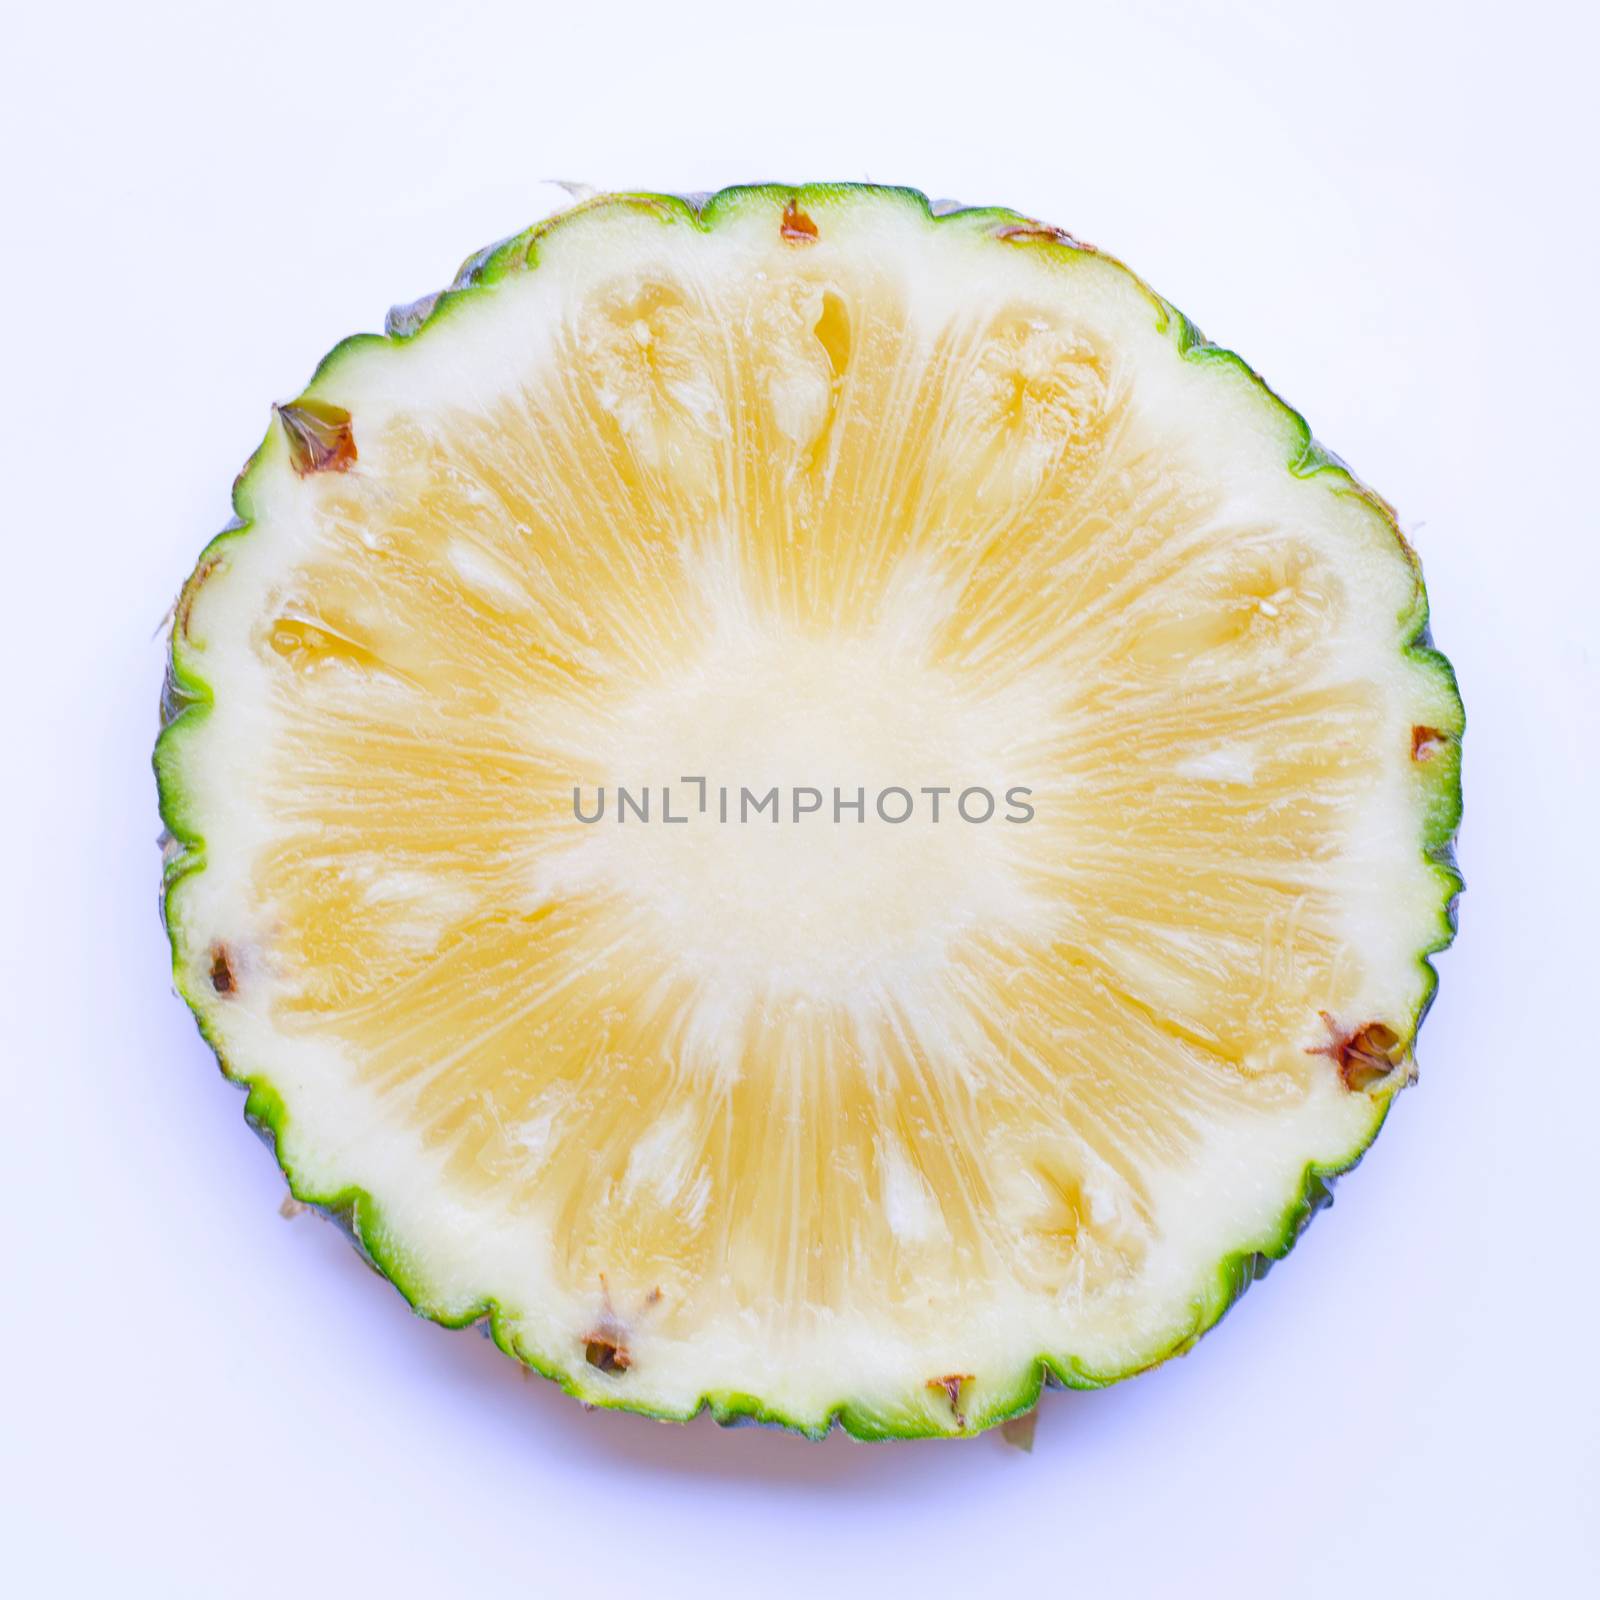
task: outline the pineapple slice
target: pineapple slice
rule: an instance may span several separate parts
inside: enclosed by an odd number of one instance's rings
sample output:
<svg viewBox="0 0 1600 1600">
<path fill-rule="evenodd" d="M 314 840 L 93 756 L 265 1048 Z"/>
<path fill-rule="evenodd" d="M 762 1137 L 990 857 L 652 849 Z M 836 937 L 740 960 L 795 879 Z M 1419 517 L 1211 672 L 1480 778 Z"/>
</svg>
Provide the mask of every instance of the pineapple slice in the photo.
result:
<svg viewBox="0 0 1600 1600">
<path fill-rule="evenodd" d="M 973 1432 L 1033 1406 L 1043 1379 L 1098 1387 L 1188 1347 L 1293 1239 L 1412 1075 L 1412 1045 L 1452 923 L 1460 706 L 1447 663 L 1428 647 L 1420 572 L 1386 508 L 1311 442 L 1302 420 L 1119 264 L 1010 212 L 935 213 L 911 191 L 830 186 L 728 190 L 699 205 L 659 196 L 603 196 L 472 261 L 454 289 L 339 347 L 274 423 L 234 492 L 239 522 L 206 550 L 177 607 L 158 776 L 169 833 L 165 905 L 178 984 L 302 1199 L 336 1212 L 418 1312 L 453 1325 L 486 1318 L 499 1345 L 592 1404 L 878 1437 Z"/>
</svg>

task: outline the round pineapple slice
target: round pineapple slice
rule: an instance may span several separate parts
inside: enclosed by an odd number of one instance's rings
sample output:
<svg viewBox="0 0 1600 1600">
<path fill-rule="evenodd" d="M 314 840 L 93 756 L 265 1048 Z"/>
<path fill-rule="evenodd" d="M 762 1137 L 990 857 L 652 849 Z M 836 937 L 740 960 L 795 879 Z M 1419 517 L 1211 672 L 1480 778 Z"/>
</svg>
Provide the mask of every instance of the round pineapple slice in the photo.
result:
<svg viewBox="0 0 1600 1600">
<path fill-rule="evenodd" d="M 1303 421 L 1119 264 L 1013 212 L 936 211 L 912 191 L 827 186 L 727 190 L 700 204 L 655 195 L 603 196 L 473 260 L 453 289 L 340 346 L 274 422 L 235 490 L 236 524 L 207 548 L 176 609 L 158 777 L 169 836 L 165 902 L 178 984 L 302 1199 L 332 1210 L 419 1312 L 450 1325 L 486 1319 L 498 1344 L 591 1404 L 887 1437 L 976 1431 L 1035 1403 L 1042 1380 L 1097 1387 L 1186 1349 L 1297 1235 L 1412 1075 L 1412 1045 L 1452 923 L 1460 706 L 1447 663 L 1428 646 L 1420 571 L 1386 507 L 1311 442 Z"/>
</svg>

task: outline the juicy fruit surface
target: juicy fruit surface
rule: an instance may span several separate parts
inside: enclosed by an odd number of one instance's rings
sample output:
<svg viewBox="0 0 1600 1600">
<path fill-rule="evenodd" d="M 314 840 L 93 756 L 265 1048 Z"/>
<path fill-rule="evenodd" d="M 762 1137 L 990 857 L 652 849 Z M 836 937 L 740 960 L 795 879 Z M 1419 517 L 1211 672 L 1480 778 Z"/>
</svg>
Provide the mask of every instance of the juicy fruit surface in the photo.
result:
<svg viewBox="0 0 1600 1600">
<path fill-rule="evenodd" d="M 870 1434 L 964 1431 L 1031 1402 L 1042 1372 L 1094 1384 L 1146 1366 L 1203 1332 L 1242 1283 L 1240 1262 L 1287 1249 L 1324 1172 L 1353 1162 L 1403 1082 L 1447 919 L 1459 709 L 1447 667 L 1418 643 L 1425 616 L 1417 569 L 1383 509 L 1309 447 L 1300 422 L 1116 264 L 1002 212 L 935 218 L 903 191 L 728 191 L 699 212 L 655 197 L 606 200 L 512 243 L 398 337 L 343 346 L 275 425 L 239 488 L 241 518 L 198 567 L 174 624 L 176 709 L 157 756 L 174 847 L 168 908 L 180 985 L 276 1139 L 297 1193 L 350 1210 L 361 1241 L 422 1311 L 453 1322 L 490 1314 L 499 1341 L 590 1400 L 676 1415 L 712 1408 Z M 1027 820 L 965 821 L 956 795 L 1027 789 Z M 898 786 L 917 800 L 905 822 L 885 820 L 872 797 Z M 778 811 L 739 820 L 739 796 L 778 787 Z M 654 819 L 618 814 L 617 789 L 650 793 Z M 577 821 L 573 792 L 613 799 L 599 823 Z"/>
</svg>

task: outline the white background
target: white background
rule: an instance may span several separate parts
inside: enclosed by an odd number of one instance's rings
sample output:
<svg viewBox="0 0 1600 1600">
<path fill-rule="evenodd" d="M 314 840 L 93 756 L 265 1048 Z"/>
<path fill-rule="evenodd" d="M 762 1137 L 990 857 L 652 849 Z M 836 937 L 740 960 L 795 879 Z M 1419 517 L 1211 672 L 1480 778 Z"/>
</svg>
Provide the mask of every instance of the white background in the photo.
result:
<svg viewBox="0 0 1600 1600">
<path fill-rule="evenodd" d="M 1540 4 L 867 4 L 280 4 L 23 5 L 10 10 L 0 45 L 1 509 L 5 717 L 0 1360 L 0 1568 L 13 1595 L 674 1594 L 1579 1595 L 1597 1588 L 1596 901 L 1596 225 L 1593 7 Z M 449 277 L 461 257 L 556 204 L 548 178 L 690 190 L 765 178 L 874 178 L 1036 213 L 1114 251 L 1257 366 L 1400 511 L 1425 561 L 1439 642 L 1456 661 L 1469 714 L 1462 932 L 1421 1043 L 1422 1082 L 1296 1253 L 1190 1358 L 1100 1396 L 1048 1396 L 1031 1457 L 997 1439 L 882 1447 L 588 1414 L 472 1337 L 426 1326 L 318 1219 L 280 1220 L 281 1181 L 170 989 L 156 906 L 155 798 L 150 772 L 165 609 L 204 540 L 225 520 L 230 477 L 327 346 Z"/>
</svg>

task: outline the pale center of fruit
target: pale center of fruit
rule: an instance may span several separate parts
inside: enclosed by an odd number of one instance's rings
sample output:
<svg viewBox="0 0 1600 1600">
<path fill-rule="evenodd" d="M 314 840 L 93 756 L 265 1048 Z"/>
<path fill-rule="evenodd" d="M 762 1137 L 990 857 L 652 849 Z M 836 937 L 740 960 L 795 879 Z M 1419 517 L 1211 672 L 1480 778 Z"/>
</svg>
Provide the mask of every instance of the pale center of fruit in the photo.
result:
<svg viewBox="0 0 1600 1600">
<path fill-rule="evenodd" d="M 568 821 L 575 840 L 560 869 L 567 886 L 600 889 L 624 903 L 678 971 L 738 1013 L 779 995 L 872 1010 L 919 993 L 946 968 L 955 944 L 987 930 L 1024 931 L 1032 917 L 1019 869 L 1038 818 L 1025 819 L 1034 775 L 1007 760 L 1004 722 L 964 693 L 959 681 L 896 637 L 809 637 L 783 626 L 748 624 L 713 639 L 686 665 L 627 705 L 603 730 L 599 765 L 607 775 L 603 812 L 595 822 Z M 592 784 L 579 795 L 583 815 L 595 816 L 601 799 Z"/>
</svg>

